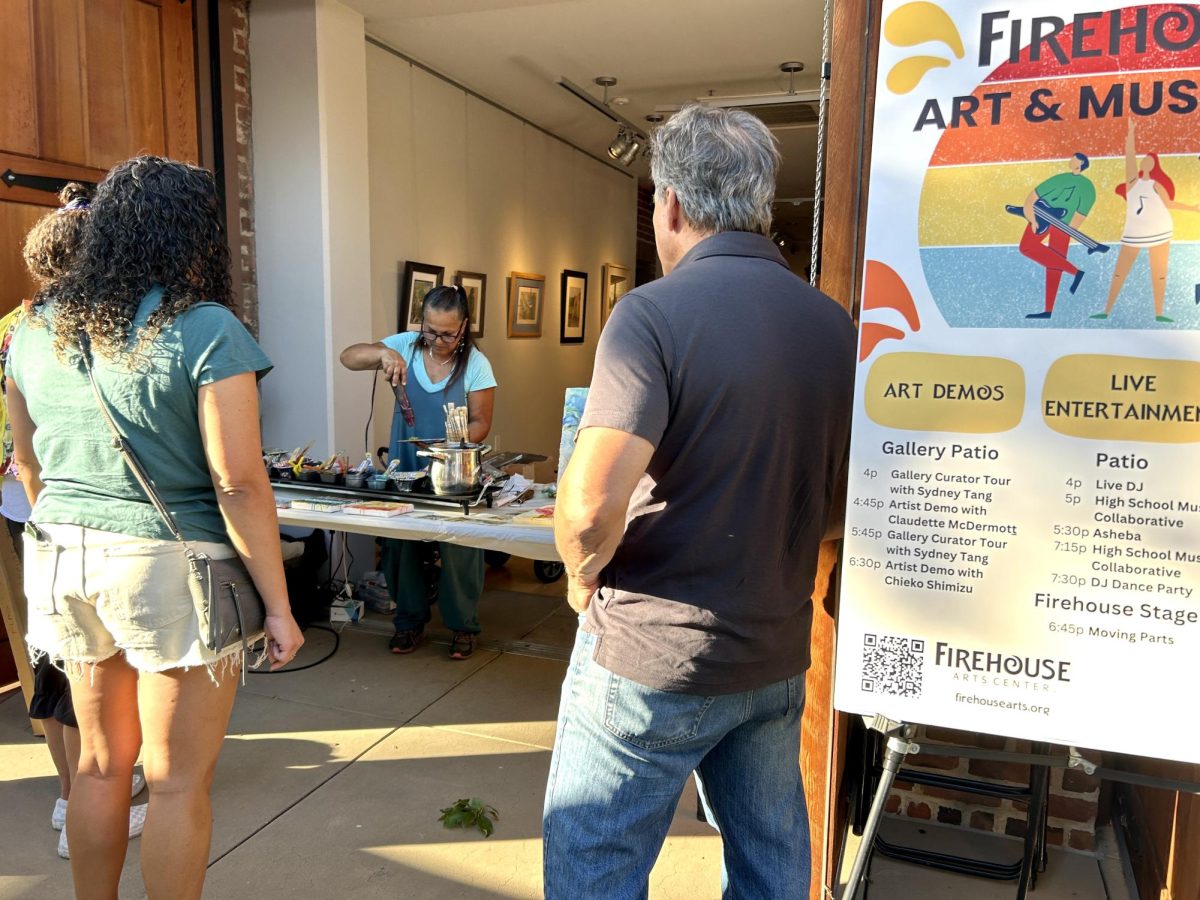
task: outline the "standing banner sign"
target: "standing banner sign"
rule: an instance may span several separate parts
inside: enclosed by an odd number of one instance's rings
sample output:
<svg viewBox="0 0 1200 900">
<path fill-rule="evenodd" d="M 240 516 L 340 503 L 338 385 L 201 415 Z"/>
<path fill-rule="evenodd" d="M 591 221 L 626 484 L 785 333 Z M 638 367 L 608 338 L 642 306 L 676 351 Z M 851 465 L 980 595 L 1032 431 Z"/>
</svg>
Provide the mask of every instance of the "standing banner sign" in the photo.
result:
<svg viewBox="0 0 1200 900">
<path fill-rule="evenodd" d="M 1189 709 L 1200 678 L 1200 116 L 1200 6 L 1189 3 L 1117 4 L 1100 0 L 884 2 L 869 193 L 859 361 L 840 613 L 835 701 L 842 711 L 1200 763 L 1200 720 Z"/>
</svg>

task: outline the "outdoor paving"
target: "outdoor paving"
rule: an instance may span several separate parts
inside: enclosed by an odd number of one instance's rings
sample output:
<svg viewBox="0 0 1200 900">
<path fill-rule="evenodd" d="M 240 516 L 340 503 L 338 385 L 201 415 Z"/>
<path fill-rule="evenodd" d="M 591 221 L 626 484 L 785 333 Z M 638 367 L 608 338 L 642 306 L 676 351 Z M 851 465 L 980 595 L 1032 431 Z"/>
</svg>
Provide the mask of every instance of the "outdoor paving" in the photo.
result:
<svg viewBox="0 0 1200 900">
<path fill-rule="evenodd" d="M 336 656 L 306 673 L 249 677 L 240 693 L 215 779 L 213 840 L 205 897 L 297 900 L 312 898 L 537 898 L 541 896 L 540 816 L 565 660 L 481 649 L 467 662 L 449 661 L 445 645 L 428 640 L 410 657 L 388 655 L 385 636 L 365 629 L 346 629 Z M 31 736 L 19 693 L 0 704 L 0 900 L 71 897 L 70 865 L 55 855 L 57 836 L 48 826 L 57 784 L 44 742 Z M 543 586 L 532 580 L 527 562 L 514 560 L 506 570 L 490 572 L 481 614 L 488 642 L 516 641 L 549 646 L 563 656 L 572 642 L 577 619 L 561 598 L 561 585 Z M 696 798 L 690 785 L 677 809 L 668 839 L 652 875 L 651 897 L 660 900 L 718 898 L 721 841 L 695 814 Z M 1014 896 L 1014 888 L 878 860 L 872 870 L 871 900 L 970 897 L 977 900 Z M 1035 896 L 1044 900 L 1106 898 L 1095 859 L 1057 853 Z M 462 797 L 481 797 L 501 812 L 494 837 L 441 828 L 439 809 Z M 125 868 L 120 897 L 145 898 L 139 868 L 139 841 L 133 840 Z M 299 663 L 315 661 L 332 649 L 333 635 L 311 630 Z"/>
</svg>

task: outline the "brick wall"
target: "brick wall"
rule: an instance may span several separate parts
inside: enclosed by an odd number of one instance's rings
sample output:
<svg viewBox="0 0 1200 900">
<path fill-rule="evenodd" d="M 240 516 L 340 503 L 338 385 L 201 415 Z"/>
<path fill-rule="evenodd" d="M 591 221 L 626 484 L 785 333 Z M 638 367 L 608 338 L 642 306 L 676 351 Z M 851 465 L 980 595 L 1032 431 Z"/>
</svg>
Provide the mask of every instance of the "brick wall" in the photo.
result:
<svg viewBox="0 0 1200 900">
<path fill-rule="evenodd" d="M 885 808 L 890 814 L 1018 837 L 1025 835 L 1027 806 L 1024 802 L 962 793 L 929 786 L 915 785 L 898 780 Z M 1100 810 L 1101 781 L 1079 770 L 1056 768 L 1050 771 L 1050 793 L 1047 838 L 1049 844 L 1089 852 L 1095 850 L 1095 833 Z M 924 752 L 907 758 L 903 767 L 1008 784 L 1028 785 L 1029 766 L 1016 764 L 942 756 Z M 945 744 L 1029 753 L 1029 742 L 924 725 L 918 731 L 916 742 L 922 745 Z M 1065 748 L 1053 747 L 1051 755 L 1065 755 Z M 1097 760 L 1097 753 L 1086 753 L 1088 759 Z"/>
<path fill-rule="evenodd" d="M 240 233 L 231 249 L 233 254 L 233 265 L 240 268 L 241 278 L 240 312 L 243 320 L 253 333 L 257 336 L 258 308 L 254 213 L 253 163 L 251 125 L 250 64 L 248 53 L 249 24 L 248 9 L 250 0 L 230 0 L 233 47 L 233 120 L 235 124 L 236 150 L 236 182 L 228 185 L 229 190 L 237 189 Z"/>
<path fill-rule="evenodd" d="M 635 280 L 635 285 L 645 284 L 659 277 L 657 253 L 652 219 L 653 215 L 653 186 L 647 183 L 639 183 L 637 194 L 637 250 Z"/>
</svg>

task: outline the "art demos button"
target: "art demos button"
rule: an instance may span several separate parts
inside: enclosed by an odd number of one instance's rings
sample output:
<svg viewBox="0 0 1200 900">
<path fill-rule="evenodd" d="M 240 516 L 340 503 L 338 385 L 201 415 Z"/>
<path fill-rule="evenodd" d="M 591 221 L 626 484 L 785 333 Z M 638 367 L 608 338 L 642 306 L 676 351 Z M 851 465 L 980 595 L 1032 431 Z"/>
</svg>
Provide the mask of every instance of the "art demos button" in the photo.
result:
<svg viewBox="0 0 1200 900">
<path fill-rule="evenodd" d="M 879 425 L 895 429 L 983 434 L 1007 431 L 1020 424 L 1025 397 L 1024 371 L 1013 361 L 994 357 L 949 355 L 928 353 L 894 353 L 882 357 L 870 367 L 866 385 L 865 407 L 870 418 Z"/>
</svg>

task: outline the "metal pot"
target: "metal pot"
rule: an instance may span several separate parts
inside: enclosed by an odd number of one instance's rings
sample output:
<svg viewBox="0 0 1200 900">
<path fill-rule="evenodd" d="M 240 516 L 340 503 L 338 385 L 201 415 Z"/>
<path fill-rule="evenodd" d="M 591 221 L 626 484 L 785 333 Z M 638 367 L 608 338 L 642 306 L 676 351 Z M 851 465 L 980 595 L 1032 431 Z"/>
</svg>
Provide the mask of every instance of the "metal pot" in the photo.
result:
<svg viewBox="0 0 1200 900">
<path fill-rule="evenodd" d="M 450 495 L 471 493 L 479 487 L 482 457 L 492 450 L 488 444 L 433 443 L 428 450 L 417 450 L 417 456 L 432 459 L 430 477 L 435 495 Z"/>
</svg>

